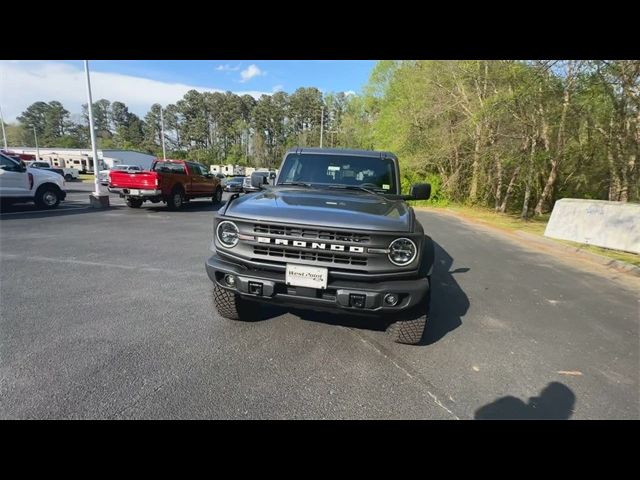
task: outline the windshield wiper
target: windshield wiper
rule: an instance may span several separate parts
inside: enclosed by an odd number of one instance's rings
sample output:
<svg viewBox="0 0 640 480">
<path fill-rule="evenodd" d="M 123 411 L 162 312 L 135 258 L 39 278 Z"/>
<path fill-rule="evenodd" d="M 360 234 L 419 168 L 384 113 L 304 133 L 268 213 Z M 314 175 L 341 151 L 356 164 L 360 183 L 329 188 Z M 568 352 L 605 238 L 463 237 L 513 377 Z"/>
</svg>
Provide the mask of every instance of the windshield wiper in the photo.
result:
<svg viewBox="0 0 640 480">
<path fill-rule="evenodd" d="M 383 192 L 379 192 L 362 186 L 356 185 L 349 185 L 340 184 L 336 185 L 327 185 L 328 188 L 334 188 L 350 190 L 358 190 L 362 191 L 379 196 L 383 196 Z"/>
<path fill-rule="evenodd" d="M 298 186 L 302 186 L 310 188 L 311 186 L 311 184 L 310 183 L 300 182 L 283 182 L 278 184 L 279 185 L 283 185 Z"/>
</svg>

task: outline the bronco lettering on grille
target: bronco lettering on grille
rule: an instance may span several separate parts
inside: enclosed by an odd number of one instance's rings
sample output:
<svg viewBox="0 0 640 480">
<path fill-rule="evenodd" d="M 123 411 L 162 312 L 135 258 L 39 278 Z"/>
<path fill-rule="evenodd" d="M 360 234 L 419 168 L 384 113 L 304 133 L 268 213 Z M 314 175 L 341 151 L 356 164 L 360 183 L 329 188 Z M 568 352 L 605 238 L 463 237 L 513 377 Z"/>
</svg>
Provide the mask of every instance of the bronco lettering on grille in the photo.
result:
<svg viewBox="0 0 640 480">
<path fill-rule="evenodd" d="M 347 251 L 351 253 L 364 253 L 364 247 L 356 246 L 348 246 L 337 244 L 332 244 L 294 240 L 266 237 L 257 237 L 258 243 L 272 244 L 278 245 L 299 247 L 324 250 L 341 251 Z"/>
</svg>

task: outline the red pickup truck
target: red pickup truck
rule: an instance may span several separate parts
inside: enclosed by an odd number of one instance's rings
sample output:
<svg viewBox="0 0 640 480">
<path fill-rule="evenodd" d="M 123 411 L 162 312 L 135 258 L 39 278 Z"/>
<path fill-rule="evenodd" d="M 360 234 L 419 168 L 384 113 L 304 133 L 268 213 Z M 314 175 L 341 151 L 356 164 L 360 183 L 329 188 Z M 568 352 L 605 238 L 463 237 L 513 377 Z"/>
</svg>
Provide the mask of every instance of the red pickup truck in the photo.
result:
<svg viewBox="0 0 640 480">
<path fill-rule="evenodd" d="M 219 179 L 207 171 L 206 167 L 198 163 L 179 160 L 155 160 L 149 171 L 126 171 L 110 170 L 109 175 L 109 192 L 119 193 L 121 197 L 125 198 L 127 205 L 132 208 L 140 208 L 145 201 L 149 201 L 153 203 L 165 202 L 172 209 L 179 209 L 189 200 L 195 198 L 211 198 L 215 204 L 221 202 L 222 196 L 222 187 Z"/>
</svg>

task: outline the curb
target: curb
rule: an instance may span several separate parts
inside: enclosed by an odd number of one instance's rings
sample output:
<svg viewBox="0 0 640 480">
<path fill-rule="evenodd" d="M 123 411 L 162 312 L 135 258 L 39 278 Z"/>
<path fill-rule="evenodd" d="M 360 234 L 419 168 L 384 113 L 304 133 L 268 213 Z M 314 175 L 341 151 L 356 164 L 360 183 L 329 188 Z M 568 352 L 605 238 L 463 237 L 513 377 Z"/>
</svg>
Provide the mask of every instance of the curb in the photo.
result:
<svg viewBox="0 0 640 480">
<path fill-rule="evenodd" d="M 619 272 L 625 273 L 640 277 L 640 267 L 631 264 L 623 261 L 613 259 L 591 252 L 585 251 L 580 247 L 573 246 L 559 243 L 545 237 L 540 237 L 517 229 L 514 234 L 520 237 L 525 238 L 532 242 L 547 246 L 565 252 L 569 252 L 590 260 L 601 265 Z"/>
<path fill-rule="evenodd" d="M 511 230 L 500 228 L 483 221 L 479 221 L 469 217 L 457 214 L 458 213 L 448 209 L 439 210 L 431 208 L 421 207 L 417 207 L 418 210 L 426 211 L 438 214 L 449 215 L 454 217 L 462 221 L 478 226 L 484 227 L 496 232 L 502 233 L 508 236 L 515 236 L 536 244 L 545 248 L 554 250 L 558 253 L 570 253 L 584 259 L 603 266 L 608 269 L 640 278 L 640 267 L 634 265 L 623 261 L 613 259 L 594 253 L 583 250 L 579 247 L 564 244 L 548 238 L 539 236 L 519 230 Z"/>
</svg>

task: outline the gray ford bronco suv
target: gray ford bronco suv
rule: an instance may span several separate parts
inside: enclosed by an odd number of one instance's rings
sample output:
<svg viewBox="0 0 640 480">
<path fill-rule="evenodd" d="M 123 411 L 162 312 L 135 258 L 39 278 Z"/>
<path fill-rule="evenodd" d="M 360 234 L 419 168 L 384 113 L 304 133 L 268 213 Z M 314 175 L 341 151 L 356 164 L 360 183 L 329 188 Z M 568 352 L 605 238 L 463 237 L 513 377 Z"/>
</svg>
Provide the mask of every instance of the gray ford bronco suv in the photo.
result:
<svg viewBox="0 0 640 480">
<path fill-rule="evenodd" d="M 434 259 L 434 245 L 405 200 L 430 198 L 430 184 L 414 184 L 409 195 L 401 195 L 398 158 L 391 153 L 374 151 L 308 148 L 294 148 L 286 152 L 273 186 L 265 183 L 266 177 L 257 176 L 251 180 L 259 190 L 243 196 L 236 194 L 215 214 L 213 228 L 212 255 L 206 262 L 206 270 L 213 284 L 214 302 L 220 315 L 229 319 L 251 321 L 259 317 L 259 301 L 298 308 L 380 316 L 387 320 L 387 331 L 397 343 L 415 344 L 421 341 L 429 311 L 430 297 L 430 280 Z"/>
</svg>

